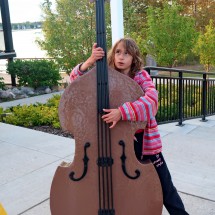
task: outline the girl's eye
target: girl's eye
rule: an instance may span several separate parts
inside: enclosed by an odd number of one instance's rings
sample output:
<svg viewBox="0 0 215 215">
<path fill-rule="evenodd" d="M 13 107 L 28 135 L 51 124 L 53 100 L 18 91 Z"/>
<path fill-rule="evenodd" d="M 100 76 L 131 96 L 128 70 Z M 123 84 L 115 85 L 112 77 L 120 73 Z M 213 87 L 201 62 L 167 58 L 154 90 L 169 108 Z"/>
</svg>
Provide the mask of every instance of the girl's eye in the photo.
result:
<svg viewBox="0 0 215 215">
<path fill-rule="evenodd" d="M 120 53 L 120 50 L 116 50 L 115 54 L 116 53 Z"/>
</svg>

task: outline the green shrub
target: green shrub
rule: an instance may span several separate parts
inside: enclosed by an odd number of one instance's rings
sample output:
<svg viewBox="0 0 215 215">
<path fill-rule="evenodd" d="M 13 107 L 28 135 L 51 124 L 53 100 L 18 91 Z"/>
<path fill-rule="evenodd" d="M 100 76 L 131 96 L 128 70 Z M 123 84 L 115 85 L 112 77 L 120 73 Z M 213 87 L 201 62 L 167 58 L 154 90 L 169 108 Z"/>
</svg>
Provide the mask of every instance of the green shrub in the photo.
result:
<svg viewBox="0 0 215 215">
<path fill-rule="evenodd" d="M 17 77 L 19 81 L 19 86 L 27 86 L 35 88 L 47 86 L 51 87 L 60 85 L 59 81 L 62 79 L 56 64 L 51 60 L 16 60 L 11 62 L 10 62 L 7 67 L 7 71 L 8 73 Z"/>
<path fill-rule="evenodd" d="M 6 123 L 15 125 L 20 126 L 29 127 L 36 126 L 49 125 L 55 128 L 60 128 L 60 124 L 58 114 L 58 109 L 60 97 L 61 96 L 57 95 L 48 100 L 47 104 L 35 103 L 37 104 L 31 105 L 16 106 L 3 111 L 6 112 L 12 112 L 12 114 L 4 118 L 4 122 Z"/>
<path fill-rule="evenodd" d="M 2 112 L 4 112 L 2 107 L 0 107 L 0 115 L 4 113 Z"/>
<path fill-rule="evenodd" d="M 4 89 L 5 87 L 4 78 L 2 77 L 0 77 L 0 89 Z"/>
<path fill-rule="evenodd" d="M 161 84 L 156 87 L 159 89 L 159 108 L 158 112 L 156 116 L 157 121 L 160 122 L 171 120 L 177 120 L 179 117 L 179 95 L 178 88 L 172 86 L 171 90 L 168 85 Z M 190 85 L 185 85 L 183 89 L 184 93 L 183 94 L 183 116 L 184 118 L 188 118 L 196 116 L 201 116 L 201 100 L 202 88 L 198 86 Z"/>
</svg>

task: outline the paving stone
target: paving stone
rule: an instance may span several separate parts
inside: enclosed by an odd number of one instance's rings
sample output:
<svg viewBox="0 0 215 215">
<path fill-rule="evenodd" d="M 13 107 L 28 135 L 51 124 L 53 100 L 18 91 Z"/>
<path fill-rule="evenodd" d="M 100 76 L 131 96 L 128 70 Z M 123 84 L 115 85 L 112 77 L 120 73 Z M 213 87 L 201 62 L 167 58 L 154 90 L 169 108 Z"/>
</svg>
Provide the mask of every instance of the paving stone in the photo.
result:
<svg viewBox="0 0 215 215">
<path fill-rule="evenodd" d="M 2 140 L 11 144 L 15 144 L 15 145 L 38 151 L 57 156 L 61 158 L 68 156 L 74 153 L 75 147 L 75 142 L 73 139 L 61 137 L 62 136 L 52 135 L 39 131 L 37 131 L 17 126 L 13 130 L 14 126 L 8 124 L 0 123 L 1 139 Z"/>
<path fill-rule="evenodd" d="M 200 198 L 190 195 L 179 192 L 180 197 L 181 197 L 184 204 L 187 212 L 191 215 L 214 215 L 215 213 L 215 202 Z M 162 215 L 169 215 L 169 214 L 165 208 L 164 207 Z"/>
<path fill-rule="evenodd" d="M 58 157 L 46 154 L 33 150 L 32 150 L 7 143 L 8 142 L 2 142 L 4 143 L 0 143 L 0 165 L 0 185 L 3 185 L 16 179 L 33 172 L 49 164 L 54 162 L 59 159 Z"/>
<path fill-rule="evenodd" d="M 57 167 L 61 161 L 56 162 L 41 168 L 26 175 L 10 182 L 0 186 L 0 201 L 4 206 L 6 210 L 9 215 L 17 215 L 40 203 L 49 198 L 51 184 L 55 171 Z M 41 214 L 43 213 L 38 213 Z"/>
<path fill-rule="evenodd" d="M 68 162 L 72 161 L 74 156 L 75 144 L 74 140 L 24 128 L 0 123 L 0 202 L 3 204 L 9 215 L 50 215 L 49 202 L 49 196 L 51 184 L 56 168 L 63 160 Z M 183 122 L 184 126 L 176 126 L 178 123 L 172 123 L 161 125 L 159 127 L 163 143 L 163 153 L 168 166 L 172 175 L 173 181 L 181 196 L 188 212 L 192 215 L 215 215 L 215 161 L 214 157 L 215 151 L 214 137 L 215 131 L 215 116 L 209 116 L 206 122 L 201 122 L 200 119 L 187 120 Z M 23 100 L 23 104 L 30 102 L 45 101 L 48 97 L 44 96 L 36 98 Z M 4 107 L 18 104 L 6 102 Z M 167 212 L 164 208 L 163 215 L 167 215 Z"/>
<path fill-rule="evenodd" d="M 166 161 L 171 173 L 176 186 L 180 191 L 215 201 L 215 164 L 214 156 L 215 152 L 215 147 L 214 140 L 210 139 L 210 137 L 206 139 L 202 139 L 198 137 L 187 135 L 172 134 L 164 137 L 163 140 L 163 153 L 165 157 Z"/>
</svg>

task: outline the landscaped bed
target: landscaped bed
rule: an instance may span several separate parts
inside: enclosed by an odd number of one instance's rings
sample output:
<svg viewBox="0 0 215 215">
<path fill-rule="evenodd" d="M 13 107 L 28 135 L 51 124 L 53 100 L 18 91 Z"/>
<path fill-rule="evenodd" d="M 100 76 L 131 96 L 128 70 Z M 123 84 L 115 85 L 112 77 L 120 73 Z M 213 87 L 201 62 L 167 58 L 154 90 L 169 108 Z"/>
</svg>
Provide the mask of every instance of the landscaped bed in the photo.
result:
<svg viewBox="0 0 215 215">
<path fill-rule="evenodd" d="M 18 126 L 20 126 L 48 133 L 65 137 L 72 138 L 71 134 L 62 130 L 60 126 L 59 118 L 58 113 L 58 108 L 60 99 L 60 95 L 55 95 L 47 101 L 48 102 L 44 104 L 40 103 L 37 103 L 29 105 L 17 106 L 11 107 L 4 110 L 0 106 L 0 122 L 2 122 Z"/>
</svg>

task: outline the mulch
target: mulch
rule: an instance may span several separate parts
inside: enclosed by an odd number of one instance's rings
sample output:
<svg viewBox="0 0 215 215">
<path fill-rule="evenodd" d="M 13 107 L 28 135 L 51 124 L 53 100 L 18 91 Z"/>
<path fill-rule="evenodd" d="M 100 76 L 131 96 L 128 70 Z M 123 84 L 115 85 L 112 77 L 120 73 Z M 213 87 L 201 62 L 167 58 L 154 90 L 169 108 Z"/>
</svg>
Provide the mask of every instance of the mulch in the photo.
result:
<svg viewBox="0 0 215 215">
<path fill-rule="evenodd" d="M 68 132 L 63 131 L 62 129 L 58 129 L 54 128 L 51 126 L 34 126 L 32 127 L 28 127 L 31 129 L 44 132 L 47 133 L 60 136 L 69 138 L 73 138 L 73 135 Z"/>
</svg>

